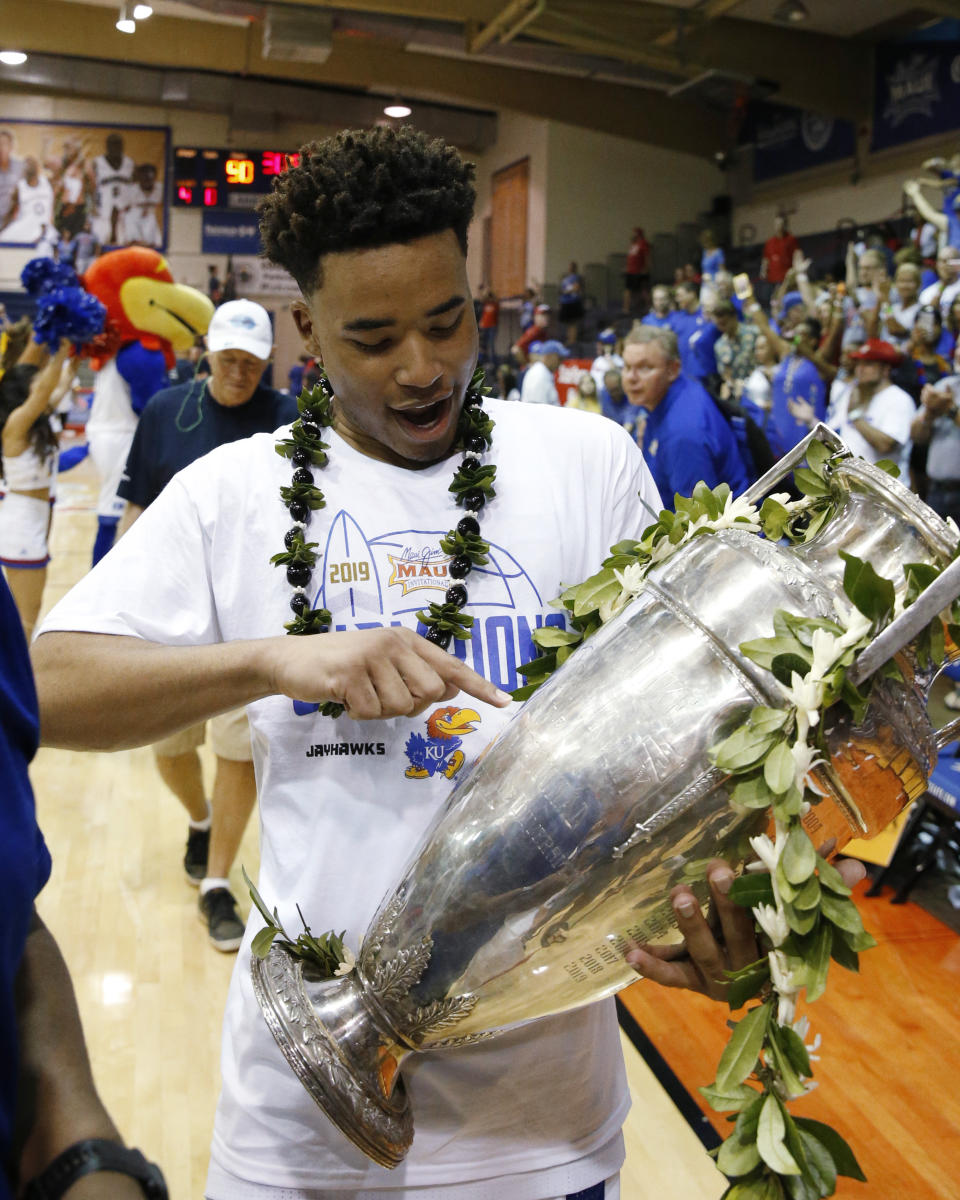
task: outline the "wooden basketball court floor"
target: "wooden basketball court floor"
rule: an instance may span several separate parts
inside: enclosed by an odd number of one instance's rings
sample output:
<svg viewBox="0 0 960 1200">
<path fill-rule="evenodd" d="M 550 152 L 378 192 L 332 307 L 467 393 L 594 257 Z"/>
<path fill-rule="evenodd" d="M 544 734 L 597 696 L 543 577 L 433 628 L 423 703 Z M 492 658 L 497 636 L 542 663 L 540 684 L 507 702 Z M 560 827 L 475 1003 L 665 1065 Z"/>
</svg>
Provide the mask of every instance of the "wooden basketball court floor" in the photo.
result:
<svg viewBox="0 0 960 1200">
<path fill-rule="evenodd" d="M 105 755 L 42 749 L 31 769 L 40 817 L 54 860 L 53 877 L 39 900 L 40 911 L 58 939 L 72 972 L 98 1085 L 127 1139 L 164 1167 L 173 1200 L 202 1198 L 219 1073 L 220 1019 L 234 957 L 213 950 L 197 917 L 196 891 L 185 883 L 181 863 L 186 823 L 179 805 L 160 783 L 148 748 Z M 860 976 L 835 969 L 827 995 L 808 1010 L 814 1033 L 822 1034 L 816 1088 L 798 1111 L 834 1124 L 851 1141 L 870 1180 L 866 1185 L 842 1181 L 837 1195 L 878 1200 L 959 1200 L 960 1180 L 960 938 L 914 905 L 894 908 L 883 899 L 863 901 L 864 917 L 881 945 L 863 957 Z M 627 1160 L 622 1176 L 622 1200 L 717 1200 L 727 1185 L 689 1123 L 629 1039 L 623 1039 L 634 1104 L 626 1126 Z M 711 1081 L 725 1038 L 727 1009 L 693 994 L 668 992 L 641 981 L 620 995 L 623 1004 L 665 1060 L 657 1072 L 695 1114 L 696 1087 Z M 88 460 L 60 480 L 44 611 L 87 570 L 95 532 L 93 472 Z M 250 822 L 233 877 L 234 891 L 247 911 L 238 864 L 256 878 L 258 863 L 256 821 Z M 700 1131 L 710 1137 L 709 1121 L 699 1118 Z M 212 759 L 204 758 L 206 779 L 212 778 Z"/>
</svg>

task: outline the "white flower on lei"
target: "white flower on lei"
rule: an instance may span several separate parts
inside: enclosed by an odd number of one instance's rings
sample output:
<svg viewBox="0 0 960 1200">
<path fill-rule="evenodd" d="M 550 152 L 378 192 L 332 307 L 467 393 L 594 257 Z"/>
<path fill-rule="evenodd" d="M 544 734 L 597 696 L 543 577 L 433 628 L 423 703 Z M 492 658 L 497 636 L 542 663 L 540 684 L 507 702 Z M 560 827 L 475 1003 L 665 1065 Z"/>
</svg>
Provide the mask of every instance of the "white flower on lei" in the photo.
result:
<svg viewBox="0 0 960 1200">
<path fill-rule="evenodd" d="M 751 532 L 759 532 L 761 528 L 756 507 L 743 496 L 735 497 L 730 493 L 727 497 L 721 514 L 714 519 L 705 514 L 701 515 L 690 527 L 691 534 L 701 529 L 709 529 L 715 532 L 734 527 L 740 530 Z"/>
<path fill-rule="evenodd" d="M 812 678 L 812 673 L 802 678 L 795 670 L 791 674 L 791 683 L 789 687 L 778 682 L 778 687 L 796 713 L 798 738 L 805 742 L 808 729 L 816 726 L 819 721 L 819 709 L 823 701 L 824 686 L 821 681 Z"/>
<path fill-rule="evenodd" d="M 794 986 L 793 978 L 788 966 L 786 956 L 781 950 L 773 950 L 768 955 L 773 989 L 778 994 L 778 1007 L 777 1020 L 780 1025 L 790 1025 L 795 1020 L 797 999 L 800 990 Z"/>
<path fill-rule="evenodd" d="M 334 972 L 334 977 L 342 977 L 350 974 L 353 970 L 356 963 L 356 956 L 348 947 L 344 947 L 344 961 L 340 962 L 337 968 Z"/>
<path fill-rule="evenodd" d="M 786 842 L 786 831 L 777 824 L 776 841 L 772 841 L 766 833 L 750 838 L 750 844 L 757 856 L 759 862 L 748 864 L 747 869 L 756 871 L 765 870 L 773 875 Z"/>
<path fill-rule="evenodd" d="M 812 1043 L 807 1044 L 806 1041 L 810 1028 L 809 1018 L 805 1015 L 795 1021 L 792 1026 L 794 1030 L 804 1043 L 811 1062 L 820 1061 L 820 1056 L 814 1053 L 821 1045 L 822 1039 L 819 1033 L 816 1034 Z"/>
<path fill-rule="evenodd" d="M 794 761 L 795 781 L 796 786 L 802 793 L 807 787 L 821 795 L 826 794 L 808 777 L 813 768 L 821 764 L 825 761 L 817 755 L 817 751 L 804 740 L 798 739 L 789 749 Z"/>
<path fill-rule="evenodd" d="M 846 632 L 838 639 L 838 643 L 844 650 L 855 645 L 862 639 L 870 633 L 871 621 L 857 608 L 845 605 L 838 597 L 834 597 L 833 605 L 838 621 Z"/>
<path fill-rule="evenodd" d="M 776 502 L 789 511 L 805 508 L 808 502 L 805 500 L 794 500 L 789 493 L 770 493 L 768 499 Z"/>
<path fill-rule="evenodd" d="M 779 948 L 789 935 L 790 929 L 784 912 L 774 906 L 765 904 L 758 904 L 753 910 L 757 921 L 775 948 Z"/>
<path fill-rule="evenodd" d="M 643 590 L 645 573 L 644 568 L 638 563 L 632 563 L 622 570 L 614 569 L 614 574 L 622 589 L 631 596 L 636 596 Z"/>
<path fill-rule="evenodd" d="M 814 630 L 812 637 L 813 662 L 809 674 L 813 679 L 821 681 L 831 672 L 837 661 L 843 654 L 845 647 L 840 646 L 838 637 L 832 634 L 827 630 L 818 628 Z"/>
</svg>

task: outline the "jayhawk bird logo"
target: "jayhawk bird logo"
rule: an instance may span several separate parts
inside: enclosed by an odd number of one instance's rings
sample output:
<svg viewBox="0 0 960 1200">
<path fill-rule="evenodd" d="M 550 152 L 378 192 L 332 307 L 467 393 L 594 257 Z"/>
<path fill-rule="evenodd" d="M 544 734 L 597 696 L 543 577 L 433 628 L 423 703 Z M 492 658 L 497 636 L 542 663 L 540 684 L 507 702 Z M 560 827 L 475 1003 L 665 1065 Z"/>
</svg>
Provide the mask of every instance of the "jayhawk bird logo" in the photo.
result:
<svg viewBox="0 0 960 1200">
<path fill-rule="evenodd" d="M 418 733 L 411 733 L 406 743 L 405 752 L 411 764 L 404 774 L 411 779 L 422 779 L 431 777 L 439 772 L 452 780 L 464 763 L 464 755 L 461 749 L 462 739 L 458 735 L 473 732 L 481 719 L 478 713 L 469 709 L 461 709 L 451 706 L 434 711 L 426 720 L 427 738 Z"/>
</svg>

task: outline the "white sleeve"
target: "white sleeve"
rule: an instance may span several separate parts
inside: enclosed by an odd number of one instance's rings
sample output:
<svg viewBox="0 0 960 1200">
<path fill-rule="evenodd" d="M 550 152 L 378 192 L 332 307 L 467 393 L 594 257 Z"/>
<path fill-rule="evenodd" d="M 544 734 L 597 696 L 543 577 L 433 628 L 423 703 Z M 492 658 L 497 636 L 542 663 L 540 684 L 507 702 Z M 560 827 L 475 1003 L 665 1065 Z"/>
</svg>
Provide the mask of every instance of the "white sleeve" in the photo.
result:
<svg viewBox="0 0 960 1200">
<path fill-rule="evenodd" d="M 917 411 L 910 396 L 899 388 L 891 388 L 890 395 L 878 397 L 881 402 L 871 407 L 869 414 L 869 422 L 878 431 L 893 439 L 902 447 L 910 440 L 910 428 Z"/>
<path fill-rule="evenodd" d="M 609 490 L 603 510 L 608 519 L 608 546 L 629 538 L 639 539 L 644 530 L 658 519 L 662 506 L 659 494 L 648 466 L 639 448 L 625 429 L 609 421 L 614 435 L 614 468 L 608 477 Z"/>
<path fill-rule="evenodd" d="M 846 418 L 847 410 L 846 402 L 851 385 L 847 380 L 834 380 L 830 390 L 828 410 L 826 416 L 826 423 L 832 428 L 836 430 L 838 426 Z"/>
<path fill-rule="evenodd" d="M 167 645 L 198 645 L 222 641 L 214 603 L 210 574 L 209 541 L 193 498 L 178 475 L 136 521 L 107 555 L 57 603 L 42 624 L 38 634 L 55 631 L 73 631 L 132 636 Z"/>
</svg>

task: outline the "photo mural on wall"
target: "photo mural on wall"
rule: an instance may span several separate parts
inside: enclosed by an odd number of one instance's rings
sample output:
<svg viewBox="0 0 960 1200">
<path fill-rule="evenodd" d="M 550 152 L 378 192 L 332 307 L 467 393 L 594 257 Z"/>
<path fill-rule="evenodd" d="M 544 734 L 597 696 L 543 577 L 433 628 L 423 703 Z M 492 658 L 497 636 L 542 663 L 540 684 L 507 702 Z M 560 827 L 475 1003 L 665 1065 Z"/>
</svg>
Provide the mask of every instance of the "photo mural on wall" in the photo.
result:
<svg viewBox="0 0 960 1200">
<path fill-rule="evenodd" d="M 0 244 L 34 248 L 38 255 L 51 255 L 72 263 L 80 272 L 95 254 L 106 249 L 135 244 L 165 250 L 168 236 L 168 199 L 167 195 L 169 128 L 0 118 Z"/>
</svg>

